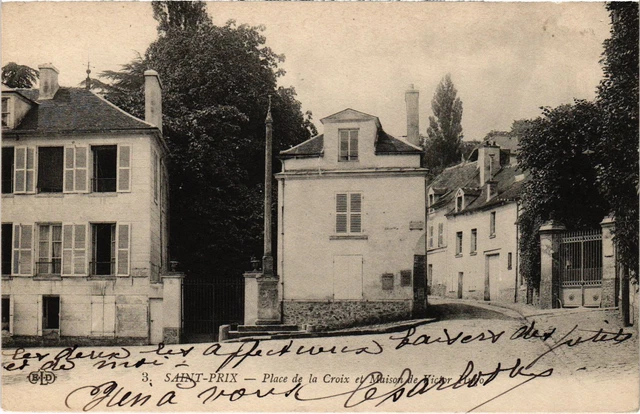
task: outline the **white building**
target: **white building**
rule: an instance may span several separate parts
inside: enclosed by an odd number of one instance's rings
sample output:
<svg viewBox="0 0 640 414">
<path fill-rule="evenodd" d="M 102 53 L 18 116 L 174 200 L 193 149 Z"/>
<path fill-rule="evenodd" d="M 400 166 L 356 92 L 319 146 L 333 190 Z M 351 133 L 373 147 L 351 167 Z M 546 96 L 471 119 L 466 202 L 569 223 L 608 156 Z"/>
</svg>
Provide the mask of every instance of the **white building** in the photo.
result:
<svg viewBox="0 0 640 414">
<path fill-rule="evenodd" d="M 525 294 L 525 288 L 518 272 L 518 198 L 525 176 L 517 170 L 512 150 L 502 149 L 496 145 L 486 142 L 471 154 L 469 160 L 444 170 L 428 187 L 427 254 L 427 283 L 430 294 L 439 296 L 508 302 L 514 302 L 517 294 Z"/>
<path fill-rule="evenodd" d="M 137 119 L 86 89 L 59 87 L 57 69 L 50 64 L 40 66 L 40 89 L 2 89 L 2 321 L 5 340 L 11 336 L 16 343 L 70 342 L 77 343 L 154 343 L 179 341 L 181 321 L 181 276 L 168 271 L 168 187 L 166 163 L 168 151 L 162 135 L 161 83 L 155 71 L 145 71 L 146 121 Z"/>
<path fill-rule="evenodd" d="M 402 318 L 419 313 L 425 306 L 424 240 L 426 170 L 420 167 L 421 150 L 418 146 L 384 133 L 378 118 L 352 109 L 347 109 L 323 119 L 324 133 L 281 153 L 282 171 L 276 175 L 278 182 L 278 271 L 281 283 L 282 317 L 284 323 L 328 327 L 344 326 L 357 323 Z M 417 143 L 417 91 L 412 89 L 407 92 L 409 139 Z"/>
</svg>

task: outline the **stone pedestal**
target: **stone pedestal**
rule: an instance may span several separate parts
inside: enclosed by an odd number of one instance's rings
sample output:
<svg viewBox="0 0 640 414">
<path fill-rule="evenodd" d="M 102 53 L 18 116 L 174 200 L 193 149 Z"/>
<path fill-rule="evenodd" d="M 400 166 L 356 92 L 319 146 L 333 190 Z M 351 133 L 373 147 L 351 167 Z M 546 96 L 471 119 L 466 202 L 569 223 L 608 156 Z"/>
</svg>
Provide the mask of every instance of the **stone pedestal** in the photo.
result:
<svg viewBox="0 0 640 414">
<path fill-rule="evenodd" d="M 558 254 L 560 233 L 566 229 L 565 226 L 559 223 L 550 221 L 542 225 L 539 230 L 541 255 L 540 262 L 541 267 L 540 292 L 540 308 L 545 309 L 555 308 L 559 307 L 559 276 L 554 265 L 558 259 Z"/>
<path fill-rule="evenodd" d="M 602 282 L 601 307 L 614 307 L 618 305 L 617 300 L 616 277 L 616 262 L 614 241 L 613 241 L 615 222 L 612 217 L 606 217 L 601 223 L 602 233 Z"/>
<path fill-rule="evenodd" d="M 184 273 L 172 272 L 161 276 L 163 287 L 163 298 L 162 302 L 163 314 L 163 342 L 166 344 L 175 344 L 179 343 L 182 332 L 181 328 L 182 324 L 182 284 L 184 277 Z"/>
<path fill-rule="evenodd" d="M 245 306 L 244 325 L 268 325 L 281 323 L 280 308 L 280 303 L 278 289 L 279 278 L 274 276 L 269 277 L 260 271 L 253 271 L 244 273 L 245 283 Z"/>
</svg>

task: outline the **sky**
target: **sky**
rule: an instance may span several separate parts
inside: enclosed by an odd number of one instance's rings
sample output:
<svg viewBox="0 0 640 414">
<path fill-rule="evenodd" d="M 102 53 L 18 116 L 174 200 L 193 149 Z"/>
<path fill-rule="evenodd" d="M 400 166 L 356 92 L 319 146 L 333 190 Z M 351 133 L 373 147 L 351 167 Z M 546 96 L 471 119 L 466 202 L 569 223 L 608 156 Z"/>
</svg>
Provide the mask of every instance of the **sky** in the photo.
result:
<svg viewBox="0 0 640 414">
<path fill-rule="evenodd" d="M 593 99 L 602 74 L 601 64 L 602 43 L 609 35 L 609 17 L 602 3 L 591 2 L 583 3 L 337 2 L 209 2 L 208 11 L 216 25 L 232 19 L 239 24 L 264 25 L 268 46 L 287 59 L 281 66 L 288 73 L 280 79 L 281 86 L 294 86 L 304 109 L 312 111 L 314 122 L 322 133 L 320 119 L 349 107 L 379 117 L 384 129 L 395 136 L 406 135 L 405 89 L 412 83 L 420 92 L 420 133 L 426 134 L 433 95 L 440 80 L 449 72 L 463 104 L 462 126 L 466 140 L 481 139 L 491 130 L 509 130 L 513 120 L 540 116 L 540 107 L 571 103 L 575 99 Z M 77 86 L 86 76 L 87 61 L 91 61 L 92 77 L 105 70 L 115 70 L 144 51 L 156 37 L 156 26 L 149 2 L 17 2 L 2 4 L 2 65 L 12 61 L 33 67 L 49 62 L 59 69 L 61 86 Z"/>
</svg>

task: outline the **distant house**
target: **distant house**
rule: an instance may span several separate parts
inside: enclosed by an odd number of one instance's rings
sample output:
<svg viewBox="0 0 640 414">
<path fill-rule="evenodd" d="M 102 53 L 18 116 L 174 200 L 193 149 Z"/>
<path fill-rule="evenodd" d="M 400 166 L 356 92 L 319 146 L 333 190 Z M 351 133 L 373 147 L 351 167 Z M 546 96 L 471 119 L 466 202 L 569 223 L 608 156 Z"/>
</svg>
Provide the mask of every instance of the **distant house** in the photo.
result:
<svg viewBox="0 0 640 414">
<path fill-rule="evenodd" d="M 146 120 L 138 119 L 84 88 L 67 88 L 58 86 L 58 69 L 49 64 L 40 66 L 40 89 L 2 89 L 2 321 L 3 337 L 25 342 L 38 343 L 64 340 L 75 343 L 151 343 L 179 341 L 181 321 L 181 276 L 170 273 L 168 266 L 168 181 L 166 165 L 168 151 L 162 133 L 161 85 L 156 71 L 145 71 Z"/>
<path fill-rule="evenodd" d="M 518 294 L 526 292 L 523 281 L 518 273 L 518 230 L 517 223 L 519 211 L 518 197 L 526 176 L 516 169 L 514 154 L 517 150 L 517 144 L 511 148 L 504 149 L 492 142 L 486 142 L 474 150 L 468 160 L 445 170 L 430 183 L 427 192 L 428 201 L 427 240 L 427 282 L 430 293 L 437 296 L 509 302 L 513 302 Z"/>
<path fill-rule="evenodd" d="M 351 109 L 347 109 L 323 119 L 324 133 L 281 153 L 282 171 L 276 175 L 278 182 L 278 271 L 281 282 L 282 318 L 284 323 L 333 327 L 380 320 L 404 318 L 422 311 L 425 305 L 424 255 L 425 189 L 426 170 L 420 167 L 421 147 L 387 134 L 377 117 Z M 408 90 L 407 96 L 409 136 L 417 144 L 417 90 Z"/>
</svg>

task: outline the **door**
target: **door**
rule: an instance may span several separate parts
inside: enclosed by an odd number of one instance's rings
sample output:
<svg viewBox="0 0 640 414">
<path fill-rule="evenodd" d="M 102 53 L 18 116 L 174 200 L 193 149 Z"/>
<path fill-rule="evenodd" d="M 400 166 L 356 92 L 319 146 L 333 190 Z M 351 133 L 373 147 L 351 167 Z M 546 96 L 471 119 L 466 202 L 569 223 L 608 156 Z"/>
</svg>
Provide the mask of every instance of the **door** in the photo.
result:
<svg viewBox="0 0 640 414">
<path fill-rule="evenodd" d="M 333 288 L 334 292 L 333 296 L 335 300 L 348 299 L 362 299 L 362 275 L 363 259 L 362 255 L 346 255 L 342 256 L 334 256 L 333 269 Z"/>
<path fill-rule="evenodd" d="M 459 272 L 458 275 L 457 297 L 458 299 L 462 299 L 463 293 L 463 272 Z"/>
<path fill-rule="evenodd" d="M 485 274 L 485 285 L 484 300 L 496 300 L 499 298 L 500 280 L 499 255 L 498 254 L 484 256 L 486 257 Z"/>
<path fill-rule="evenodd" d="M 150 299 L 150 344 L 158 344 L 163 341 L 163 318 L 162 299 Z"/>
</svg>

